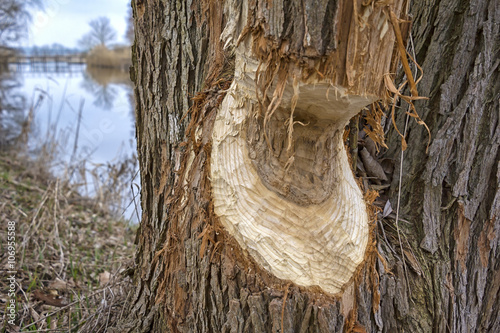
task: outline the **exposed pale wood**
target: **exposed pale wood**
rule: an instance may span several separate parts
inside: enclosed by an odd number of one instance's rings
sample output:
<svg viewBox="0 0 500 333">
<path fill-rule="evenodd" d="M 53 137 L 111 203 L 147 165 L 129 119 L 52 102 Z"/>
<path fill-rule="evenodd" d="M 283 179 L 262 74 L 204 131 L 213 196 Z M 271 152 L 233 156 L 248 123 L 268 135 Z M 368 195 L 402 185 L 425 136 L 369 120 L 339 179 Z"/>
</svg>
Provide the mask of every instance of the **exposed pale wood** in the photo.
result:
<svg viewBox="0 0 500 333">
<path fill-rule="evenodd" d="M 303 124 L 295 125 L 306 132 L 302 136 L 313 144 L 302 147 L 296 136 L 292 136 L 294 151 L 287 156 L 287 151 L 270 151 L 264 139 L 261 154 L 249 146 L 254 139 L 246 129 L 257 113 L 258 104 L 255 79 L 258 65 L 249 55 L 251 51 L 242 42 L 236 52 L 236 65 L 235 78 L 218 112 L 214 125 L 212 138 L 211 171 L 212 192 L 215 212 L 226 229 L 250 255 L 258 263 L 278 278 L 289 280 L 301 286 L 319 286 L 325 291 L 332 294 L 339 293 L 344 285 L 351 280 L 357 268 L 364 260 L 369 232 L 368 215 L 361 191 L 355 181 L 347 159 L 343 141 L 343 130 L 349 119 L 367 105 L 376 100 L 377 96 L 358 96 L 346 94 L 345 88 L 332 86 L 324 82 L 290 85 L 285 89 L 281 105 L 288 118 L 293 97 L 297 103 L 292 118 L 294 122 L 299 116 Z M 326 172 L 317 178 L 303 198 L 297 192 L 303 193 L 302 188 L 309 185 L 310 179 L 301 179 L 301 174 L 312 174 L 318 167 Z M 276 125 L 257 129 L 253 135 L 263 138 L 265 130 L 271 135 L 285 126 L 285 122 L 276 121 Z M 287 134 L 280 137 L 272 136 L 273 145 L 286 146 Z M 289 167 L 298 164 L 301 157 L 308 161 L 296 172 Z M 283 156 L 281 163 L 266 158 L 275 154 Z M 270 183 L 287 184 L 284 190 L 276 190 Z M 283 170 L 277 177 L 263 182 L 263 178 L 273 178 L 274 169 Z M 317 147 L 314 143 L 327 146 Z M 323 190 L 322 183 L 328 184 Z"/>
</svg>

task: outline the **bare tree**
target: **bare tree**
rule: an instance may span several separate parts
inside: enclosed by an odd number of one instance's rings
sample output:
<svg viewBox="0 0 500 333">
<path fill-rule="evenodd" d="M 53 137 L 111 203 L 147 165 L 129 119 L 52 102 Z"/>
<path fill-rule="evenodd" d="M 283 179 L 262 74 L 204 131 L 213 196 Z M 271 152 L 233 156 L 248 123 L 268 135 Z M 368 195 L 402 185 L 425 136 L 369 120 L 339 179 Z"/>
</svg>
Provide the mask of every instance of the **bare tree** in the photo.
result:
<svg viewBox="0 0 500 333">
<path fill-rule="evenodd" d="M 2 0 L 0 3 L 0 46 L 5 47 L 17 41 L 21 38 L 27 36 L 27 23 L 30 21 L 31 17 L 28 10 L 30 8 L 42 8 L 44 4 L 39 0 L 29 0 L 25 1 L 17 0 Z"/>
<path fill-rule="evenodd" d="M 26 31 L 22 28 L 26 26 L 25 23 L 29 18 L 28 12 L 26 10 L 26 3 L 22 1 L 16 0 L 5 0 L 0 2 L 0 45 L 6 45 L 18 40 Z"/>
<path fill-rule="evenodd" d="M 109 18 L 105 17 L 100 17 L 89 22 L 89 25 L 92 29 L 80 39 L 78 43 L 85 49 L 89 49 L 96 46 L 106 46 L 110 43 L 116 39 L 116 31 L 112 27 Z"/>
<path fill-rule="evenodd" d="M 80 47 L 86 51 L 87 51 L 93 48 L 95 45 L 93 42 L 92 35 L 91 37 L 90 33 L 86 33 L 88 34 L 83 35 L 77 42 Z"/>
</svg>

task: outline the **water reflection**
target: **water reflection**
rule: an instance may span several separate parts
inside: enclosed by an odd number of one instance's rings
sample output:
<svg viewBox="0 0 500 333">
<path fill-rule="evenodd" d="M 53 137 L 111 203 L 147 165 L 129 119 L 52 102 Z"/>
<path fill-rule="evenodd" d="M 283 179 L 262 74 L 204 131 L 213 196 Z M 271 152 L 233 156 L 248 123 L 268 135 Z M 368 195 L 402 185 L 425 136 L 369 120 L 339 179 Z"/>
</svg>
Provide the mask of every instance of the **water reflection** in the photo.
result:
<svg viewBox="0 0 500 333">
<path fill-rule="evenodd" d="M 109 84 L 124 85 L 132 88 L 132 83 L 130 79 L 128 71 L 117 70 L 109 68 L 87 67 L 86 71 L 91 78 L 97 83 L 102 86 L 111 85 Z"/>
<path fill-rule="evenodd" d="M 85 184 L 81 188 L 81 194 L 97 197 L 107 198 L 119 192 L 124 196 L 123 201 L 115 208 L 117 212 L 130 204 L 132 197 L 130 190 L 133 177 L 137 172 L 135 134 L 133 103 L 133 87 L 127 72 L 104 69 L 86 68 L 80 65 L 58 66 L 55 72 L 55 66 L 31 66 L 23 64 L 8 72 L 0 77 L 0 101 L 1 111 L 0 115 L 1 133 L 0 137 L 13 139 L 21 135 L 25 119 L 32 118 L 29 134 L 29 147 L 30 155 L 41 154 L 49 155 L 53 173 L 66 179 L 73 184 Z M 133 209 L 129 209 L 124 213 L 124 218 L 137 221 Z M 132 183 L 139 184 L 138 176 Z M 43 68 L 51 69 L 44 73 Z M 27 107 L 27 100 L 32 106 Z M 74 70 L 79 67 L 80 73 Z M 4 135 L 8 132 L 13 134 Z"/>
<path fill-rule="evenodd" d="M 127 88 L 131 88 L 132 86 L 128 73 L 123 71 L 106 68 L 87 67 L 87 69 L 83 74 L 82 88 L 88 92 L 95 96 L 94 105 L 106 109 L 111 109 L 118 93 L 118 89 L 114 86 L 121 85 Z M 131 90 L 129 94 L 132 94 Z"/>
</svg>

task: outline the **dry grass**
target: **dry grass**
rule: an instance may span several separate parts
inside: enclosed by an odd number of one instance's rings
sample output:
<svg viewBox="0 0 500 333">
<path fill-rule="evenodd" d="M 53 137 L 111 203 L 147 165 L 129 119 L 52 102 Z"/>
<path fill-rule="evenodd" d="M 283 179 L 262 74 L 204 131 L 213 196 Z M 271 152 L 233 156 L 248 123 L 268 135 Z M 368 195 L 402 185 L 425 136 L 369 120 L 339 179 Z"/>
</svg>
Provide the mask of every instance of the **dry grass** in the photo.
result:
<svg viewBox="0 0 500 333">
<path fill-rule="evenodd" d="M 17 315 L 16 326 L 7 326 L 6 309 L 8 282 L 5 277 L 0 280 L 0 315 L 3 319 L 2 331 L 9 331 L 96 332 L 105 332 L 107 326 L 120 318 L 131 280 L 123 274 L 133 255 L 133 230 L 123 222 L 113 217 L 107 210 L 99 208 L 92 204 L 92 200 L 81 196 L 75 190 L 58 179 L 39 172 L 33 172 L 29 160 L 21 160 L 13 155 L 2 153 L 0 157 L 0 237 L 1 249 L 0 264 L 3 270 L 7 270 L 7 226 L 9 221 L 16 221 L 16 253 Z"/>
<path fill-rule="evenodd" d="M 53 134 L 38 146 L 30 145 L 30 129 L 32 125 L 34 111 L 41 103 L 35 102 L 26 119 L 14 149 L 0 152 L 0 264 L 2 272 L 0 283 L 0 332 L 105 332 L 107 328 L 121 317 L 131 280 L 125 273 L 132 259 L 134 250 L 133 239 L 135 232 L 133 227 L 119 217 L 123 212 L 124 188 L 130 186 L 130 173 L 134 172 L 134 159 L 129 159 L 116 164 L 88 165 L 84 158 L 77 160 L 75 152 L 69 164 L 62 164 L 63 172 L 58 171 L 59 178 L 52 176 L 51 172 L 58 163 L 64 140 Z M 8 227 L 15 222 L 15 258 L 14 267 L 10 266 L 8 252 L 12 250 L 8 248 Z M 12 298 L 16 301 L 16 317 L 14 325 L 9 325 L 7 306 Z M 15 271 L 15 297 L 9 296 L 9 271 Z M 81 196 L 89 186 L 93 190 L 92 197 Z"/>
<path fill-rule="evenodd" d="M 111 50 L 103 46 L 97 46 L 90 51 L 86 58 L 86 62 L 89 67 L 93 67 L 114 68 L 123 70 L 128 72 L 128 69 L 131 64 L 131 51 L 130 47 L 124 47 L 118 48 Z"/>
</svg>

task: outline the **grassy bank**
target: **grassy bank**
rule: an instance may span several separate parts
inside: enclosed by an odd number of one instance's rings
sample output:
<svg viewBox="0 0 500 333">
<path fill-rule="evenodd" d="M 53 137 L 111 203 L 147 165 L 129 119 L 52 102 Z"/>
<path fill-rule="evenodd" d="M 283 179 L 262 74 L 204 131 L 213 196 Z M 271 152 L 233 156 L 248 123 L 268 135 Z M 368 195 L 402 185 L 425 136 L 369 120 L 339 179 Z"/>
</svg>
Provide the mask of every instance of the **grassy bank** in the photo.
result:
<svg viewBox="0 0 500 333">
<path fill-rule="evenodd" d="M 133 256 L 133 247 L 134 229 L 114 216 L 102 205 L 97 200 L 81 196 L 73 186 L 49 174 L 44 167 L 29 159 L 23 158 L 14 153 L 0 152 L 0 266 L 2 271 L 0 283 L 0 316 L 2 324 L 0 332 L 32 331 L 71 332 L 105 332 L 108 325 L 121 318 L 131 279 L 125 274 Z M 14 232 L 15 260 L 9 259 L 8 236 L 8 231 Z M 15 325 L 9 325 L 9 302 L 15 302 Z M 8 295 L 12 282 L 15 286 L 15 293 Z M 15 281 L 6 279 L 11 275 L 15 276 Z"/>
</svg>

